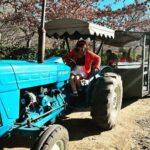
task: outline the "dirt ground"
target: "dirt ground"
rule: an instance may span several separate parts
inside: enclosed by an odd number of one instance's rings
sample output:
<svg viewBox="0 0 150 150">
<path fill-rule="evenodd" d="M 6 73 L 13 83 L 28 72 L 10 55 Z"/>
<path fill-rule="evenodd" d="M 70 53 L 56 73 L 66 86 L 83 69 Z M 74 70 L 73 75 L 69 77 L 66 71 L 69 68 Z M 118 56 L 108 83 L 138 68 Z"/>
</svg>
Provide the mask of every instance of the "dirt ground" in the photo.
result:
<svg viewBox="0 0 150 150">
<path fill-rule="evenodd" d="M 92 121 L 90 116 L 90 112 L 86 110 L 84 110 L 81 112 L 75 112 L 67 116 L 67 118 L 62 121 L 62 123 L 68 130 L 70 135 L 69 150 L 150 150 L 150 97 L 149 97 L 138 100 L 132 100 L 124 101 L 122 110 L 121 110 L 117 126 L 111 130 L 107 131 L 101 131 L 96 127 Z M 29 148 L 32 144 L 33 139 L 29 139 L 19 138 L 15 137 L 10 139 L 5 143 L 3 143 L 3 150 L 29 150 Z"/>
</svg>

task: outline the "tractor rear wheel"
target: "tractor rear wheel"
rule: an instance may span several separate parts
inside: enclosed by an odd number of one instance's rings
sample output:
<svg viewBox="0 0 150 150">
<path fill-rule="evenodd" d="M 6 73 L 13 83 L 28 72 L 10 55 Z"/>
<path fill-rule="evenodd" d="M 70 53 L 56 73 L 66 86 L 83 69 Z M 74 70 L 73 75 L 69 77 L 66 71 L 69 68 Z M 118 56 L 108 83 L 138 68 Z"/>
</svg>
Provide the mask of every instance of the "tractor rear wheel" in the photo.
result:
<svg viewBox="0 0 150 150">
<path fill-rule="evenodd" d="M 68 132 L 63 126 L 59 125 L 52 125 L 47 129 L 45 129 L 47 130 L 43 132 L 45 133 L 42 133 L 35 143 L 32 149 L 33 150 L 68 150 L 68 143 L 69 139 Z"/>
<path fill-rule="evenodd" d="M 121 109 L 123 90 L 122 85 L 122 81 L 120 76 L 114 73 L 107 73 L 102 77 L 98 78 L 95 83 L 94 86 L 92 93 L 91 102 L 91 115 L 94 121 L 97 125 L 99 127 L 106 130 L 113 128 L 116 125 L 119 112 L 120 108 Z"/>
</svg>

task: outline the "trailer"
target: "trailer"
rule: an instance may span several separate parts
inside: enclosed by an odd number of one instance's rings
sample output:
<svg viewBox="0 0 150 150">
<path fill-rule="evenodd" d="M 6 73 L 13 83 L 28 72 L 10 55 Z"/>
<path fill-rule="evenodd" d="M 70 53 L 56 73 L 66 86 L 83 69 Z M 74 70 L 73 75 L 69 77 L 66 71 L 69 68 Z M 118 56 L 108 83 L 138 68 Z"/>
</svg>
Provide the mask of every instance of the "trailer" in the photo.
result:
<svg viewBox="0 0 150 150">
<path fill-rule="evenodd" d="M 117 49 L 121 50 L 128 52 L 128 53 L 132 59 L 130 62 L 118 62 L 114 68 L 114 72 L 120 75 L 121 75 L 123 83 L 123 97 L 125 98 L 138 97 L 143 97 L 149 94 L 150 92 L 150 33 L 138 32 L 130 32 L 120 31 L 116 31 L 115 34 L 115 39 L 108 40 L 104 43 L 108 46 L 109 45 L 114 51 Z"/>
</svg>

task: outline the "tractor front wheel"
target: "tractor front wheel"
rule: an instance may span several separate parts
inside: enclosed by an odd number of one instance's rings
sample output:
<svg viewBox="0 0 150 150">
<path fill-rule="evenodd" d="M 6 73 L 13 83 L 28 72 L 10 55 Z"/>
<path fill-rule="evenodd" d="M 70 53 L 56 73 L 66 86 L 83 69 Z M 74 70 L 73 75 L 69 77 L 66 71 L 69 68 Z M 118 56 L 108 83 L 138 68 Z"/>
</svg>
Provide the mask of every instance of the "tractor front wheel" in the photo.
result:
<svg viewBox="0 0 150 150">
<path fill-rule="evenodd" d="M 69 139 L 68 132 L 63 126 L 59 125 L 52 125 L 47 129 L 39 136 L 32 149 L 33 150 L 68 150 L 68 143 Z"/>
</svg>

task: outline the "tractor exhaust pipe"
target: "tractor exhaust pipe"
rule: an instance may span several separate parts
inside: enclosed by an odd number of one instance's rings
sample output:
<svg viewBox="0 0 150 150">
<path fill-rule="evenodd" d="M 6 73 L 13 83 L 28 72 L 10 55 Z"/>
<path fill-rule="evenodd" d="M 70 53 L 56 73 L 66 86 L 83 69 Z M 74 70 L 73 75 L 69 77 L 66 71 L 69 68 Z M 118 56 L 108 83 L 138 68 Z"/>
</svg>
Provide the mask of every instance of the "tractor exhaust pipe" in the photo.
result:
<svg viewBox="0 0 150 150">
<path fill-rule="evenodd" d="M 44 62 L 45 54 L 45 37 L 46 33 L 45 28 L 45 16 L 46 4 L 46 0 L 43 0 L 42 5 L 42 11 L 41 20 L 41 24 L 38 30 L 39 37 L 38 38 L 38 63 L 43 63 Z"/>
</svg>

